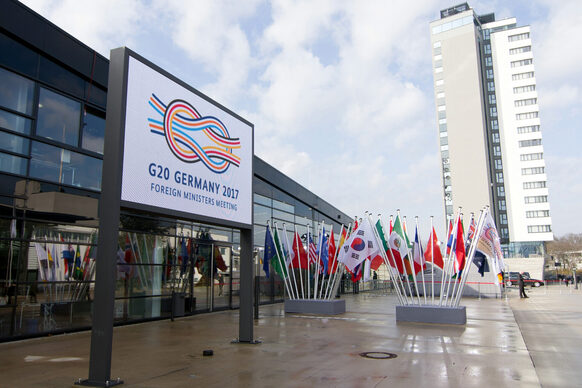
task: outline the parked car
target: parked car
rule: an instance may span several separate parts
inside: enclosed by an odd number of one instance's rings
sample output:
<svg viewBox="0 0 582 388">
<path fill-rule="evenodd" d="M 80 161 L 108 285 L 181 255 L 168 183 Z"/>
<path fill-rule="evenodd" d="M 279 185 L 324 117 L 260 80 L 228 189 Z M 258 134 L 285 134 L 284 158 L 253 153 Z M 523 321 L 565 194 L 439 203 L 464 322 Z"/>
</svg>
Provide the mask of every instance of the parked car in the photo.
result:
<svg viewBox="0 0 582 388">
<path fill-rule="evenodd" d="M 531 278 L 528 272 L 524 272 L 522 276 L 524 280 L 524 285 L 534 287 L 539 287 L 544 285 L 544 282 L 542 280 L 536 279 Z M 519 272 L 510 272 L 505 274 L 505 282 L 507 286 L 518 286 L 519 282 Z"/>
</svg>

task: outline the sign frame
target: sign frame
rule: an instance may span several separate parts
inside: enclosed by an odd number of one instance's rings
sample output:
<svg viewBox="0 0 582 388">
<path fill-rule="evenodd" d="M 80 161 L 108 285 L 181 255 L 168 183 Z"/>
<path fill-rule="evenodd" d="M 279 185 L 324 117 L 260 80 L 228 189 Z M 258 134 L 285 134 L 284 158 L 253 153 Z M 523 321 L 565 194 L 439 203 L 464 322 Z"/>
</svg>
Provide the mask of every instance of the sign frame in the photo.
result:
<svg viewBox="0 0 582 388">
<path fill-rule="evenodd" d="M 75 383 L 84 386 L 112 386 L 124 383 L 118 378 L 113 380 L 110 375 L 111 369 L 115 294 L 117 265 L 116 258 L 118 247 L 120 214 L 122 208 L 135 210 L 163 216 L 220 226 L 231 227 L 240 231 L 240 290 L 239 343 L 256 343 L 253 339 L 253 241 L 252 222 L 254 214 L 252 205 L 253 191 L 254 125 L 126 47 L 121 47 L 111 50 L 110 58 L 107 103 L 107 109 L 102 176 L 102 190 L 99 205 L 99 230 L 93 308 L 89 371 L 89 378 Z M 142 204 L 121 200 L 125 131 L 127 104 L 127 89 L 130 57 L 138 61 L 236 119 L 249 126 L 251 131 L 250 178 L 250 223 L 239 222 Z"/>
</svg>

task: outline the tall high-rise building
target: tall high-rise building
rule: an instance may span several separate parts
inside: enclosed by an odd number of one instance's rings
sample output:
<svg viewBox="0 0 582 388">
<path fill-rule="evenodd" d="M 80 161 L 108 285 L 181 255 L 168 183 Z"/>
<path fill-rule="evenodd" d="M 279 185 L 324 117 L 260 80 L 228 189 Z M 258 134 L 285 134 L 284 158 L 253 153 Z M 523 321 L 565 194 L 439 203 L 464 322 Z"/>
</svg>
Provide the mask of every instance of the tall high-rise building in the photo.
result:
<svg viewBox="0 0 582 388">
<path fill-rule="evenodd" d="M 553 240 L 541 131 L 531 39 L 529 26 L 518 26 L 515 17 L 496 21 L 494 14 L 478 15 L 466 2 L 440 11 L 440 19 L 430 23 L 435 99 L 442 167 L 444 204 L 446 216 L 452 216 L 455 209 L 460 206 L 465 214 L 478 211 L 485 205 L 489 205 L 496 220 L 506 255 L 512 257 L 527 257 L 545 254 L 545 241 Z"/>
</svg>

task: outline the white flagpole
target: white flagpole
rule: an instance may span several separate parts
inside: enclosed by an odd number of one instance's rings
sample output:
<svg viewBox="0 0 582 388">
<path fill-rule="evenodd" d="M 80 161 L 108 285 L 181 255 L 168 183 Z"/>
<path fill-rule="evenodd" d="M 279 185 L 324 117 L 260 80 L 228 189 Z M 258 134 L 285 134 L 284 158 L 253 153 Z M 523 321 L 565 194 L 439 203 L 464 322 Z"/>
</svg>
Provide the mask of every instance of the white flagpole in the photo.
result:
<svg viewBox="0 0 582 388">
<path fill-rule="evenodd" d="M 410 293 L 410 300 L 411 298 L 410 304 L 414 304 L 414 296 L 410 285 L 410 281 L 407 273 L 406 272 L 406 268 L 404 260 L 404 259 L 400 254 L 400 260 L 402 265 L 403 271 L 403 276 L 405 277 L 409 293 Z M 397 210 L 397 218 L 401 219 L 400 218 L 399 213 L 400 215 L 400 211 L 398 208 Z M 403 239 L 403 243 L 406 244 L 406 241 L 404 237 Z"/>
<path fill-rule="evenodd" d="M 322 221 L 321 226 L 321 227 L 319 231 L 318 237 L 320 249 L 318 256 L 317 262 L 315 266 L 314 281 L 314 291 L 313 300 L 317 299 L 318 288 L 319 284 L 319 274 L 321 257 L 322 239 L 323 229 L 324 227 L 324 223 Z"/>
<path fill-rule="evenodd" d="M 307 254 L 307 291 L 308 299 L 312 298 L 311 297 L 310 270 L 311 263 L 310 254 L 310 226 L 311 225 L 307 224 L 307 239 L 306 244 L 307 244 L 306 248 Z"/>
<path fill-rule="evenodd" d="M 453 289 L 453 296 L 451 299 L 451 306 L 455 305 L 456 300 L 456 296 L 460 290 L 461 285 L 466 277 L 466 276 L 462 275 L 460 281 L 457 277 L 457 287 Z M 471 212 L 470 220 L 468 224 L 469 228 L 465 236 L 465 242 L 464 240 L 465 247 L 466 247 L 472 222 L 474 221 L 474 214 L 475 213 Z M 468 259 L 469 251 L 465 251 L 465 263 L 463 268 L 462 271 L 464 273 L 466 268 L 468 270 L 470 266 L 470 263 L 468 263 Z M 471 249 L 472 239 L 469 246 L 469 250 Z"/>
<path fill-rule="evenodd" d="M 412 274 L 413 279 L 415 287 L 416 296 L 417 296 L 418 305 L 421 305 L 417 281 L 416 276 L 414 269 L 414 258 L 411 258 L 411 255 L 409 247 L 407 242 L 411 241 L 407 238 L 409 237 L 406 229 L 406 222 L 405 217 L 402 217 L 403 223 L 402 222 L 403 228 L 403 232 L 405 235 L 405 243 L 407 251 L 407 255 Z"/>
<path fill-rule="evenodd" d="M 434 238 L 433 231 L 434 233 L 433 220 L 433 216 L 430 216 L 430 233 L 429 237 L 430 241 L 431 263 L 431 284 L 432 282 L 431 289 L 431 304 L 434 305 L 434 251 Z"/>
<path fill-rule="evenodd" d="M 402 284 L 401 280 L 399 276 L 394 274 L 394 269 L 390 263 L 387 257 L 388 253 L 384 252 L 382 256 L 385 264 L 387 268 L 389 274 L 390 280 L 394 286 L 401 305 L 409 304 L 405 300 L 403 295 L 405 294 L 403 285 L 402 287 L 402 293 L 398 282 L 402 285 Z M 386 230 L 382 221 L 381 214 L 378 214 L 378 219 L 380 223 L 381 228 L 384 235 L 383 237 L 387 242 L 388 247 L 388 251 L 392 259 L 392 262 L 395 263 L 394 257 L 393 257 L 389 242 L 389 239 L 386 239 Z"/>
<path fill-rule="evenodd" d="M 327 298 L 332 280 L 332 272 L 333 267 L 335 264 L 335 260 L 340 247 L 339 248 L 336 244 L 336 250 L 335 248 L 334 256 L 330 258 L 328 254 L 328 280 L 326 285 L 325 290 L 323 293 L 323 299 L 327 299 Z M 339 239 L 341 239 L 341 234 L 343 231 L 344 226 L 342 224 L 338 241 L 339 244 Z M 334 234 L 330 232 L 330 238 Z M 329 240 L 328 242 L 328 253 L 329 251 Z M 333 224 L 332 226 L 332 232 L 333 230 Z M 335 239 L 334 241 L 334 246 L 335 244 Z"/>
<path fill-rule="evenodd" d="M 462 273 L 466 273 L 463 277 L 462 281 L 453 304 L 454 307 L 458 307 L 467 280 L 469 269 L 474 257 L 476 251 L 476 247 L 478 242 L 478 237 L 481 233 L 485 222 L 487 211 L 482 209 L 479 216 L 476 230 L 474 235 L 471 241 L 468 254 L 466 258 L 465 265 Z"/>
<path fill-rule="evenodd" d="M 330 293 L 335 283 L 339 269 L 339 264 L 337 262 L 341 248 L 340 246 L 336 246 L 336 250 L 330 271 L 335 267 L 336 271 L 334 272 L 332 277 L 330 272 L 331 285 L 329 280 L 328 285 L 326 291 L 324 299 L 331 299 Z M 341 241 L 341 237 L 344 229 L 344 225 L 342 223 L 338 240 L 338 245 Z M 346 236 L 348 230 L 351 225 L 351 222 L 346 230 Z M 345 239 L 344 242 L 345 244 Z"/>
<path fill-rule="evenodd" d="M 293 283 L 295 287 L 295 291 L 296 299 L 299 299 L 299 295 L 297 285 L 296 279 L 295 275 L 292 261 L 291 260 L 289 267 L 286 263 L 286 266 L 288 270 L 291 274 L 293 279 Z M 289 244 L 286 228 L 285 223 L 283 223 L 282 228 L 283 228 L 284 236 L 286 240 L 286 246 L 290 249 L 292 249 L 292 245 Z M 288 252 L 288 255 L 291 255 L 291 252 Z"/>
<path fill-rule="evenodd" d="M 403 305 L 409 305 L 408 299 L 404 285 L 397 267 L 396 259 L 393 255 L 391 247 L 390 248 L 389 238 L 388 239 L 388 252 L 396 268 L 392 267 L 392 265 L 389 265 L 390 270 L 394 276 L 397 281 L 398 282 L 394 281 L 395 288 L 401 287 L 401 291 L 402 295 Z M 388 231 L 388 238 L 390 235 L 390 230 L 385 227 L 381 219 L 380 218 L 381 225 L 386 234 Z M 391 223 L 394 216 L 390 215 L 390 221 Z M 404 268 L 404 263 L 403 266 Z"/>
<path fill-rule="evenodd" d="M 282 248 L 280 238 L 278 246 L 275 248 L 281 252 L 277 255 L 280 267 L 284 273 L 283 274 L 283 278 L 285 286 L 286 289 L 287 287 L 287 292 L 290 297 L 290 299 L 295 299 L 293 295 L 292 289 L 293 288 L 288 285 L 288 280 L 290 284 L 289 273 L 289 271 L 287 267 L 282 263 L 284 262 L 286 263 L 284 255 L 285 254 L 283 249 Z M 274 221 L 274 225 L 277 235 L 279 234 L 278 231 L 277 223 L 275 222 Z M 273 236 L 273 241 L 276 242 L 274 238 Z M 286 273 L 287 276 L 285 276 L 285 271 Z"/>
<path fill-rule="evenodd" d="M 446 250 L 448 242 L 449 232 L 453 231 L 449 229 L 451 225 L 449 216 L 447 216 L 446 223 L 445 245 L 444 246 L 444 256 L 441 249 L 441 256 L 443 256 L 443 268 L 441 268 L 441 279 L 439 297 L 439 306 L 441 306 L 444 295 L 444 284 L 445 274 L 448 264 Z"/>
<path fill-rule="evenodd" d="M 294 225 L 295 235 L 294 233 L 294 238 L 297 242 L 297 253 L 298 257 L 297 258 L 299 265 L 299 274 L 301 289 L 302 299 L 305 299 L 302 270 L 301 265 L 301 260 L 299 246 L 300 242 L 298 236 L 296 225 Z"/>
<path fill-rule="evenodd" d="M 343 276 L 343 272 L 345 265 L 340 269 L 338 263 L 336 269 L 336 273 L 335 271 L 334 278 L 330 289 L 330 293 L 328 297 L 329 301 L 335 294 L 334 292 L 337 290 L 338 278 L 339 276 Z M 343 243 L 345 243 L 349 238 L 350 230 L 353 224 L 349 223 L 346 229 L 346 237 Z M 337 248 L 335 262 L 339 261 L 341 250 L 343 244 Z M 341 242 L 341 233 L 340 238 L 337 242 Z M 342 227 L 343 229 L 343 224 Z M 340 280 L 341 282 L 341 277 Z"/>
<path fill-rule="evenodd" d="M 448 256 L 449 261 L 447 267 L 448 269 L 447 288 L 445 296 L 444 301 L 445 306 L 448 306 L 450 285 L 451 285 L 452 276 L 454 269 L 454 259 L 457 236 L 458 223 L 462 215 L 460 207 L 458 214 L 454 222 L 451 234 L 452 240 L 451 249 Z"/>
<path fill-rule="evenodd" d="M 405 305 L 403 299 L 399 289 L 393 277 L 392 268 L 388 261 L 387 256 L 382 243 L 381 244 L 382 239 L 379 236 L 379 232 L 376 228 L 374 223 L 373 226 L 374 234 L 379 245 L 381 253 L 381 256 L 387 268 L 390 280 L 395 286 L 397 292 L 397 296 L 401 305 Z M 384 240 L 385 238 L 384 229 L 382 225 L 381 214 L 378 214 L 378 221 L 380 222 L 380 226 L 384 235 Z M 389 243 L 388 245 L 388 250 L 390 250 Z"/>
<path fill-rule="evenodd" d="M 423 252 L 422 247 L 422 243 L 421 234 L 418 225 L 418 216 L 415 217 L 416 228 L 415 233 L 415 237 L 418 236 L 418 249 L 420 250 L 419 255 L 420 264 L 421 268 L 421 274 L 423 286 L 423 293 L 425 304 L 426 305 L 427 303 L 426 290 L 424 272 L 424 264 L 425 264 Z M 414 268 L 413 266 L 413 270 L 414 272 Z M 414 262 L 414 257 L 413 260 Z"/>
<path fill-rule="evenodd" d="M 327 274 L 324 266 L 322 271 L 322 275 L 320 287 L 318 294 L 318 299 L 322 299 L 324 286 L 325 282 L 325 278 Z M 329 267 L 329 245 L 330 239 L 333 234 L 333 224 L 331 224 L 330 227 L 330 236 L 327 240 L 327 246 L 324 248 L 326 249 L 328 253 L 327 252 L 328 269 Z M 320 250 L 324 249 L 322 245 Z M 321 251 L 320 253 L 320 258 L 321 256 Z M 322 241 L 323 244 L 323 238 L 321 241 Z M 329 279 L 328 277 L 328 281 L 329 283 Z"/>
<path fill-rule="evenodd" d="M 453 283 L 453 288 L 451 294 L 450 302 L 452 307 L 454 296 L 457 290 L 459 285 L 460 285 L 461 279 L 459 279 L 459 276 L 462 276 L 462 269 L 460 268 L 455 272 L 456 276 Z M 455 264 L 457 263 L 456 250 L 456 249 L 455 250 L 453 262 Z M 462 226 L 463 220 L 463 214 L 461 213 L 460 217 L 461 217 L 460 221 Z M 459 242 L 457 238 L 455 245 L 455 248 L 458 246 Z M 458 236 L 459 228 L 457 224 L 457 226 L 457 233 L 456 233 Z M 462 229 L 461 232 L 461 236 L 464 238 L 463 234 L 464 234 Z M 464 240 L 462 242 L 463 246 L 465 244 Z M 466 259 L 466 251 L 465 253 L 465 261 Z"/>
</svg>

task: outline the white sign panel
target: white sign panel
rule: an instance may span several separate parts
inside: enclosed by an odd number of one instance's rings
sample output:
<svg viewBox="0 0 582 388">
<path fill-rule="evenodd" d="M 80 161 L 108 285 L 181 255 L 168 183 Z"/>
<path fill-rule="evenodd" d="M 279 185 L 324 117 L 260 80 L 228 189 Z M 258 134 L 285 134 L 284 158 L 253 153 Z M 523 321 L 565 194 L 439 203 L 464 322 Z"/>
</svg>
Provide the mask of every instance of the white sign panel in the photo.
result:
<svg viewBox="0 0 582 388">
<path fill-rule="evenodd" d="M 252 127 L 214 104 L 187 89 L 134 58 L 129 56 L 126 115 L 121 200 L 141 204 L 250 225 L 252 224 L 252 169 L 253 147 Z"/>
</svg>

